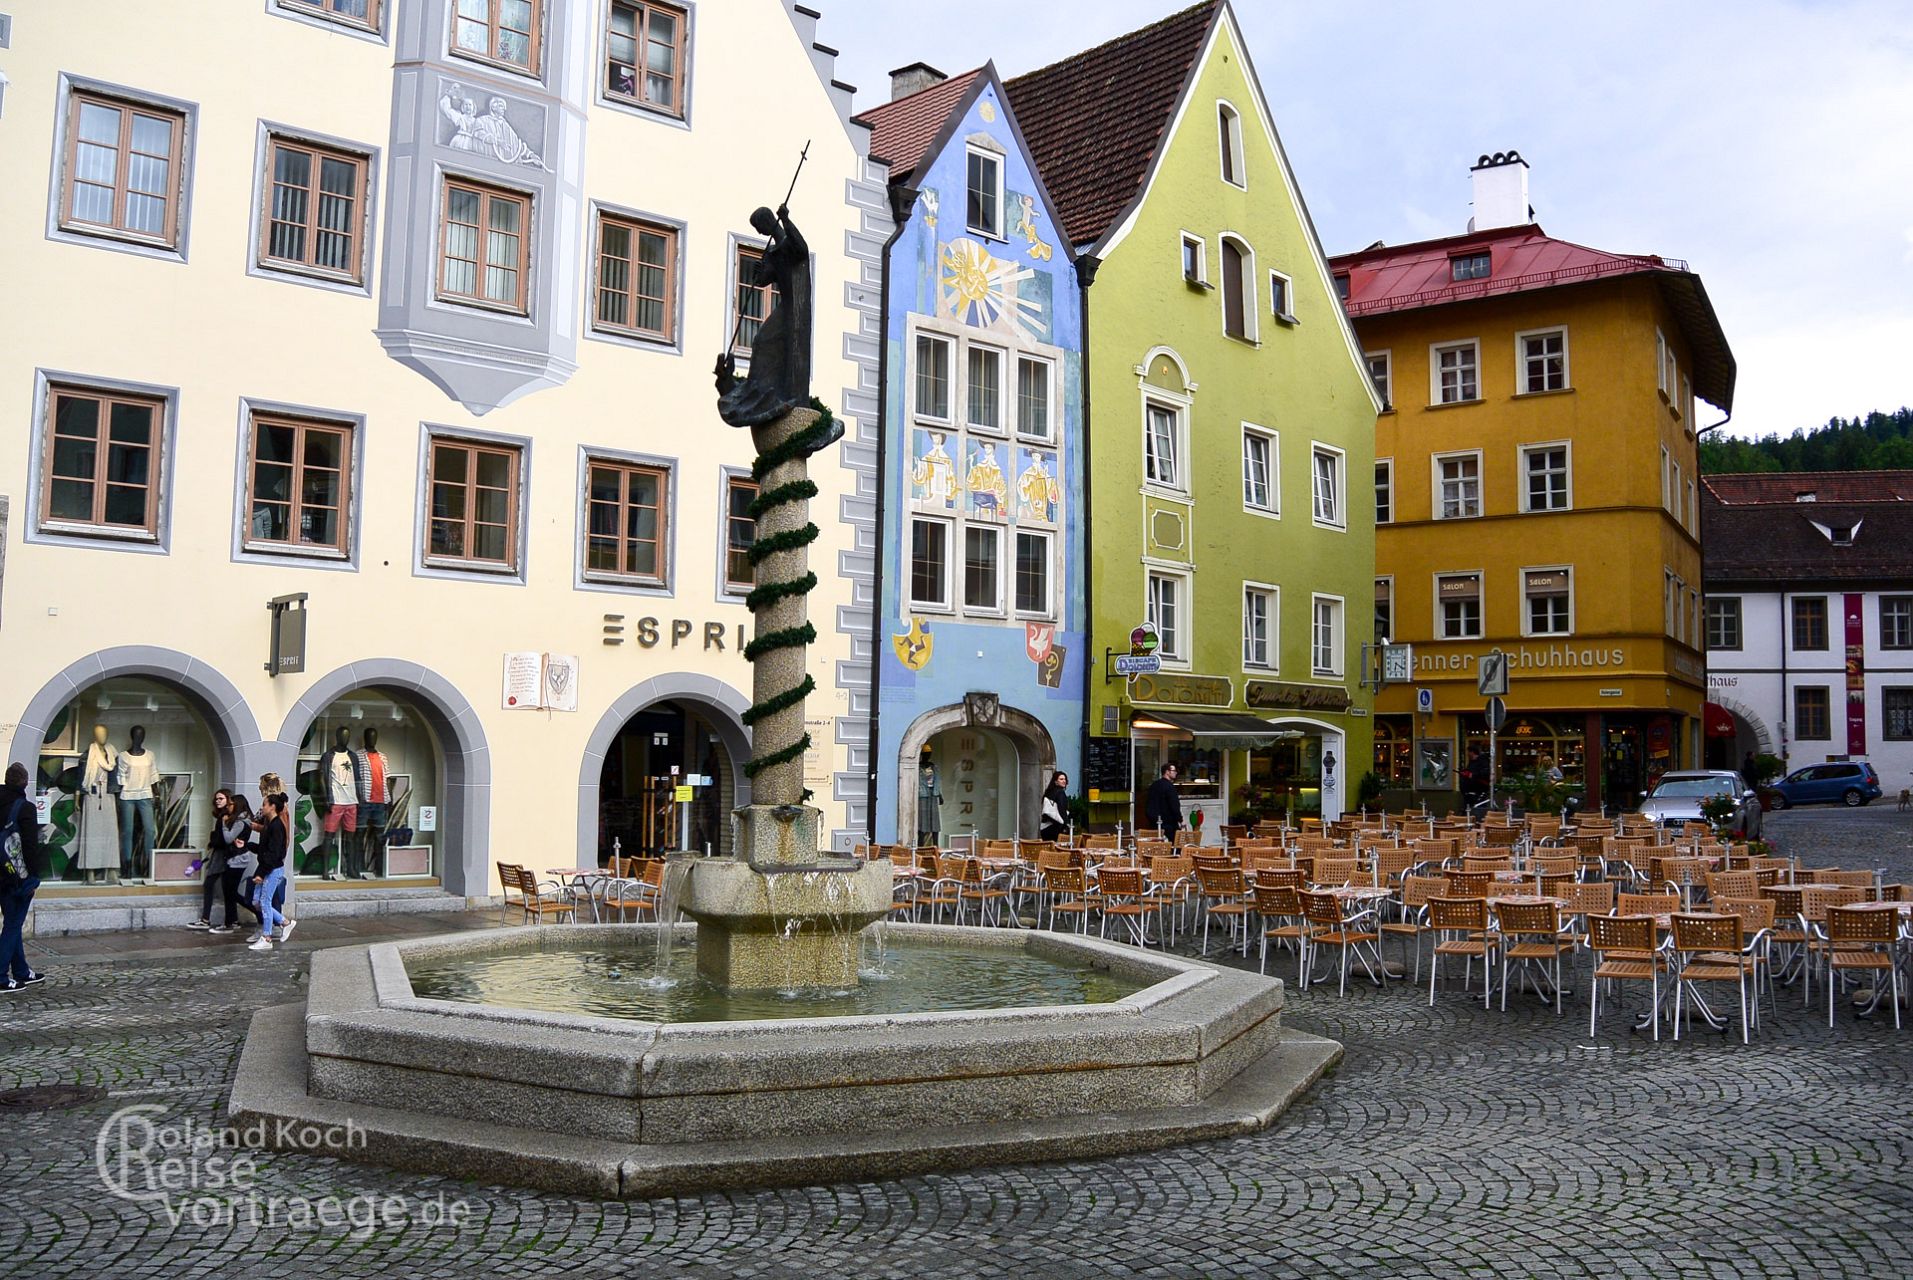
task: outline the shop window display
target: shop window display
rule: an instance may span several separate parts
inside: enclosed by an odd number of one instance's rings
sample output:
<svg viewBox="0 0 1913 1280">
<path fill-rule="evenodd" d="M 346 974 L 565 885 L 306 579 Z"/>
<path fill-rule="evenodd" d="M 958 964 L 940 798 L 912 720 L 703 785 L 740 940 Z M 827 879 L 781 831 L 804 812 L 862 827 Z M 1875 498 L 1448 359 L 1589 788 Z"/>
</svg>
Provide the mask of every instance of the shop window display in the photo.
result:
<svg viewBox="0 0 1913 1280">
<path fill-rule="evenodd" d="M 433 875 L 436 869 L 439 750 L 435 735 L 411 705 L 375 689 L 358 689 L 333 702 L 309 727 L 300 748 L 293 821 L 295 875 L 343 880 Z"/>
<path fill-rule="evenodd" d="M 1585 784 L 1585 733 L 1579 724 L 1560 724 L 1542 716 L 1511 716 L 1497 736 L 1499 759 L 1496 776 L 1503 779 L 1546 773 L 1549 763 L 1560 769 L 1566 786 L 1576 791 Z M 1465 735 L 1464 758 L 1469 759 L 1488 750 L 1488 735 L 1485 723 L 1477 717 Z"/>
<path fill-rule="evenodd" d="M 83 691 L 55 716 L 40 752 L 38 786 L 51 797 L 50 819 L 43 832 L 49 855 L 50 879 L 75 883 L 178 882 L 197 879 L 219 758 L 211 729 L 180 691 L 161 681 L 130 677 L 105 680 Z"/>
</svg>

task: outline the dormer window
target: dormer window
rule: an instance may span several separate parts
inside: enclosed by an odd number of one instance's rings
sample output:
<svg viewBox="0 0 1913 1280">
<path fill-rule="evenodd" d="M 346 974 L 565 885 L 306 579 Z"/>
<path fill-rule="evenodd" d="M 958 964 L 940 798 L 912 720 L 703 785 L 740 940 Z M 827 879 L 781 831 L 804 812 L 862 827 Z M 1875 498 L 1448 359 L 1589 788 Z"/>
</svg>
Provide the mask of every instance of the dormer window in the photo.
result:
<svg viewBox="0 0 1913 1280">
<path fill-rule="evenodd" d="M 1491 253 L 1483 252 L 1451 256 L 1451 280 L 1457 282 L 1488 278 L 1491 273 Z"/>
<path fill-rule="evenodd" d="M 1338 298 L 1345 303 L 1349 301 L 1351 291 L 1350 276 L 1346 273 L 1341 273 L 1333 276 L 1334 289 Z"/>
</svg>

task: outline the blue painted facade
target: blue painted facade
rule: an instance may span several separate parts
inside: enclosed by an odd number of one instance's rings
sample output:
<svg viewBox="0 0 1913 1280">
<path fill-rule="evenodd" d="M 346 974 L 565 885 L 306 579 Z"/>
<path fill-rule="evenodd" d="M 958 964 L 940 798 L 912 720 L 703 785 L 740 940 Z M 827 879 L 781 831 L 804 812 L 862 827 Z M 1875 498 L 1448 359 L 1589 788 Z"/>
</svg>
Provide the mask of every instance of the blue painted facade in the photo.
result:
<svg viewBox="0 0 1913 1280">
<path fill-rule="evenodd" d="M 1036 835 L 1040 793 L 1052 768 L 1069 772 L 1072 794 L 1080 794 L 1087 645 L 1083 528 L 1082 284 L 1048 197 L 1033 169 L 994 70 L 986 68 L 964 94 L 908 183 L 918 194 L 885 260 L 886 364 L 878 609 L 874 832 L 876 840 L 912 842 L 923 832 L 993 838 Z M 926 748 L 942 799 L 933 827 L 916 804 Z M 983 178 L 982 214 L 968 195 L 975 178 Z M 992 162 L 1001 174 L 1000 213 L 989 178 Z"/>
</svg>

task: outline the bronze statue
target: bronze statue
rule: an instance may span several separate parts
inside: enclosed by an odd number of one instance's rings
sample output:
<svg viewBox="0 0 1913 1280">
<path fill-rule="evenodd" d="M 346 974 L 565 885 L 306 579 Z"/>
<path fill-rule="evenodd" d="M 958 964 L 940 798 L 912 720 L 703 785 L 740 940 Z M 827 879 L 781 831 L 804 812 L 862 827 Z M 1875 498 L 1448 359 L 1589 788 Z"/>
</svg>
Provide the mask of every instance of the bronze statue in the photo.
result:
<svg viewBox="0 0 1913 1280">
<path fill-rule="evenodd" d="M 751 276 L 753 286 L 775 286 L 773 307 L 754 337 L 747 376 L 741 381 L 736 378 L 734 354 L 727 350 L 719 359 L 715 368 L 721 418 L 733 427 L 755 427 L 774 422 L 792 409 L 809 407 L 811 401 L 812 285 L 809 247 L 783 204 L 775 213 L 761 206 L 750 216 L 751 225 L 769 241 Z M 806 453 L 815 453 L 841 436 L 841 425 Z"/>
</svg>

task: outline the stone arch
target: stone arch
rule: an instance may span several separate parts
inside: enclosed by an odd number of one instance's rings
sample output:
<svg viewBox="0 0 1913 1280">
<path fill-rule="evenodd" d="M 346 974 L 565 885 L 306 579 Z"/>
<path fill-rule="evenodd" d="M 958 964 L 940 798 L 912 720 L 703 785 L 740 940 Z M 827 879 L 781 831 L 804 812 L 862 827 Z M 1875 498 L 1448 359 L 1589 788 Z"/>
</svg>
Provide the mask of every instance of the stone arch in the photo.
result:
<svg viewBox="0 0 1913 1280">
<path fill-rule="evenodd" d="M 1721 695 L 1716 691 L 1709 691 L 1706 700 L 1726 709 L 1747 726 L 1754 736 L 1757 753 L 1780 756 L 1776 738 L 1762 718 L 1752 709 L 1737 699 Z"/>
<path fill-rule="evenodd" d="M 488 747 L 481 719 L 460 691 L 436 672 L 416 662 L 397 659 L 365 659 L 336 670 L 316 680 L 290 709 L 280 730 L 273 767 L 289 780 L 295 775 L 298 749 L 308 727 L 335 700 L 358 689 L 375 688 L 397 695 L 415 706 L 433 733 L 443 757 L 439 831 L 442 838 L 441 873 L 446 892 L 465 897 L 488 897 L 491 773 Z"/>
<path fill-rule="evenodd" d="M 47 682 L 29 702 L 14 733 L 9 761 L 19 761 L 34 769 L 53 718 L 81 691 L 108 678 L 136 676 L 162 681 L 181 691 L 212 730 L 221 775 L 217 786 L 243 783 L 274 756 L 270 744 L 264 742 L 246 699 L 226 677 L 210 665 L 181 652 L 157 646 L 129 645 L 102 650 L 72 663 Z"/>
<path fill-rule="evenodd" d="M 994 694 L 969 693 L 962 703 L 950 704 L 924 712 L 903 731 L 897 759 L 898 795 L 897 840 L 906 843 L 914 842 L 917 832 L 916 762 L 923 747 L 937 734 L 953 728 L 977 728 L 997 732 L 1011 739 L 1018 749 L 1018 830 L 1033 836 L 1047 770 L 1054 768 L 1058 753 L 1049 731 L 1036 716 L 1001 703 Z"/>
<path fill-rule="evenodd" d="M 580 765 L 577 828 L 578 857 L 596 856 L 601 779 L 605 761 L 625 724 L 634 716 L 658 702 L 672 701 L 689 703 L 716 713 L 710 721 L 722 740 L 731 762 L 735 808 L 751 804 L 751 783 L 743 768 L 752 751 L 741 717 L 751 704 L 747 697 L 724 682 L 708 676 L 691 673 L 666 673 L 639 683 L 614 700 L 593 729 Z"/>
</svg>

